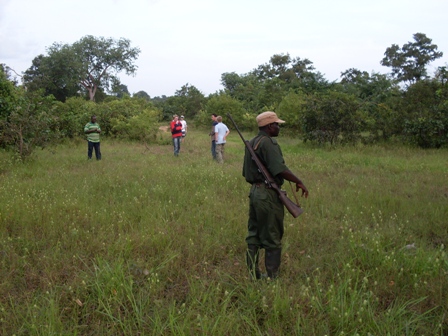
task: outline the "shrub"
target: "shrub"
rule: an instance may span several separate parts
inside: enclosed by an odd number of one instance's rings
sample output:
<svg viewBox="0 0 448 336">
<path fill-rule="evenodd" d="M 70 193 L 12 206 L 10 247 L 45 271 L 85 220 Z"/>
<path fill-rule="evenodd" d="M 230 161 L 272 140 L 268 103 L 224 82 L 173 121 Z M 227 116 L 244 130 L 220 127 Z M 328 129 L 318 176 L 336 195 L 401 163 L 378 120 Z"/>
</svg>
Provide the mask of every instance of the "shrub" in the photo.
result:
<svg viewBox="0 0 448 336">
<path fill-rule="evenodd" d="M 328 93 L 318 94 L 308 96 L 304 105 L 304 111 L 302 117 L 302 121 L 304 132 L 304 141 L 308 140 L 323 143 L 327 142 L 331 144 L 340 143 L 354 143 L 360 138 L 361 132 L 364 128 L 364 123 L 365 117 L 363 113 L 359 108 L 359 104 L 355 96 L 339 92 L 326 92 Z"/>
<path fill-rule="evenodd" d="M 2 132 L 0 137 L 0 141 L 4 147 L 8 147 L 13 148 L 22 160 L 30 156 L 36 147 L 44 148 L 49 142 L 50 143 L 55 133 L 51 131 L 50 126 L 53 122 L 53 117 L 52 113 L 54 102 L 53 96 L 42 97 L 37 93 L 27 93 L 18 88 L 17 93 L 16 107 L 10 113 L 8 117 L 0 120 L 0 128 Z"/>
<path fill-rule="evenodd" d="M 141 141 L 147 143 L 152 143 L 156 141 L 158 130 L 158 122 L 161 116 L 160 111 L 153 109 L 145 109 L 142 113 L 126 118 L 121 115 L 119 117 L 111 119 L 112 128 L 111 133 L 118 138 L 125 138 L 125 139 Z"/>
</svg>

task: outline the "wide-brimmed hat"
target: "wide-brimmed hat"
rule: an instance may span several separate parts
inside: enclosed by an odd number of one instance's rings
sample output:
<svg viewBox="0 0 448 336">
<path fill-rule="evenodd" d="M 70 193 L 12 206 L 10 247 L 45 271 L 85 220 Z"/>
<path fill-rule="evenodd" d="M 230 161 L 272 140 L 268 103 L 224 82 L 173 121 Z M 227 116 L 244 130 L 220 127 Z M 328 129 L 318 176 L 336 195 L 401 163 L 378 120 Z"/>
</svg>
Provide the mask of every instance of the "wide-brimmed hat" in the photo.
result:
<svg viewBox="0 0 448 336">
<path fill-rule="evenodd" d="M 258 115 L 256 118 L 257 123 L 259 127 L 262 127 L 276 122 L 279 123 L 284 123 L 286 122 L 278 118 L 275 112 L 270 111 L 266 111 Z"/>
</svg>

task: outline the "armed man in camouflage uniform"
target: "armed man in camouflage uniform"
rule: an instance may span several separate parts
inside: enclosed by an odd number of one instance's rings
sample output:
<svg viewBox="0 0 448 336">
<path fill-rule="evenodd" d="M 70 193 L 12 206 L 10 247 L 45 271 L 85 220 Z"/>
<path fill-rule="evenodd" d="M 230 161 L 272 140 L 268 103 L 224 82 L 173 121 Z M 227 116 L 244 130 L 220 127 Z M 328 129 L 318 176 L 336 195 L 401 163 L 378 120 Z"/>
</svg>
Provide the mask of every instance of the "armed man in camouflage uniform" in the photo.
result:
<svg viewBox="0 0 448 336">
<path fill-rule="evenodd" d="M 248 183 L 252 185 L 250 191 L 250 204 L 248 226 L 248 234 L 246 238 L 247 247 L 247 265 L 253 277 L 257 279 L 261 278 L 258 262 L 259 249 L 265 248 L 265 265 L 268 277 L 272 279 L 278 277 L 281 260 L 282 239 L 284 231 L 284 208 L 276 192 L 265 184 L 263 177 L 246 147 L 243 168 L 243 175 Z M 284 161 L 281 149 L 276 140 L 280 130 L 279 124 L 285 122 L 277 117 L 276 113 L 268 111 L 258 115 L 256 119 L 259 129 L 259 134 L 249 142 L 260 160 L 274 178 L 276 183 L 280 187 L 286 179 L 296 184 L 296 191 L 302 190 L 302 196 L 308 197 L 308 190 L 300 179 L 289 170 Z"/>
</svg>

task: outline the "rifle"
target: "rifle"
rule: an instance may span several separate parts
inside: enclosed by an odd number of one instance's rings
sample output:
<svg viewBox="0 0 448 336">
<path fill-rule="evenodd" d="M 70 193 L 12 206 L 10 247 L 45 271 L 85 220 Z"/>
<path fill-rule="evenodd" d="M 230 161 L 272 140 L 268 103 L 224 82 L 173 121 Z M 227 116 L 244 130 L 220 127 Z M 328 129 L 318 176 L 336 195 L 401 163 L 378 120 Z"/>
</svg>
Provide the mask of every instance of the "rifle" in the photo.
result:
<svg viewBox="0 0 448 336">
<path fill-rule="evenodd" d="M 260 160 L 257 155 L 254 151 L 248 140 L 245 140 L 238 127 L 229 112 L 227 115 L 232 122 L 250 154 L 252 159 L 256 164 L 260 173 L 263 175 L 264 181 L 265 184 L 276 192 L 279 198 L 282 203 L 294 218 L 296 218 L 303 213 L 303 209 L 299 206 L 301 205 L 295 203 L 288 198 L 286 192 L 280 189 L 272 176 Z"/>
</svg>

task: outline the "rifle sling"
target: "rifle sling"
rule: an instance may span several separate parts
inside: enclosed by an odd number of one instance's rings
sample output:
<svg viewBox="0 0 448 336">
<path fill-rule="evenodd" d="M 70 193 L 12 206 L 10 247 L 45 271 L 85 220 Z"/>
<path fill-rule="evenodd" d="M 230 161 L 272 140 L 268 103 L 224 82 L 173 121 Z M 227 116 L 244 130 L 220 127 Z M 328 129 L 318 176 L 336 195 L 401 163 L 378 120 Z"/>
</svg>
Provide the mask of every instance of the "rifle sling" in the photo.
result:
<svg viewBox="0 0 448 336">
<path fill-rule="evenodd" d="M 257 156 L 261 163 L 265 166 L 266 166 L 264 162 L 262 160 L 258 155 L 256 152 L 256 151 L 258 148 L 258 147 L 263 139 L 267 137 L 263 135 L 263 136 L 260 137 L 256 142 L 255 146 L 252 147 L 255 155 Z M 271 183 L 269 180 L 267 185 L 270 189 L 271 187 Z"/>
<path fill-rule="evenodd" d="M 259 145 L 263 139 L 264 138 L 267 136 L 263 136 L 261 137 L 260 138 L 253 148 L 254 152 L 257 150 Z"/>
</svg>

